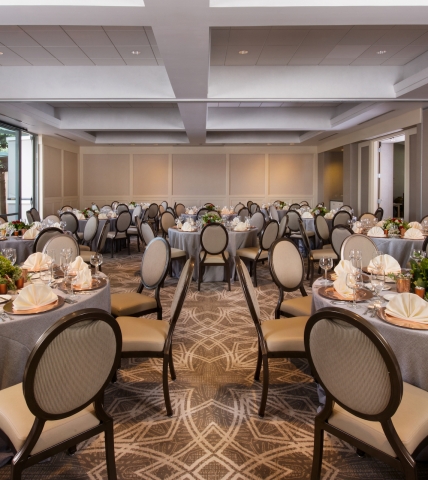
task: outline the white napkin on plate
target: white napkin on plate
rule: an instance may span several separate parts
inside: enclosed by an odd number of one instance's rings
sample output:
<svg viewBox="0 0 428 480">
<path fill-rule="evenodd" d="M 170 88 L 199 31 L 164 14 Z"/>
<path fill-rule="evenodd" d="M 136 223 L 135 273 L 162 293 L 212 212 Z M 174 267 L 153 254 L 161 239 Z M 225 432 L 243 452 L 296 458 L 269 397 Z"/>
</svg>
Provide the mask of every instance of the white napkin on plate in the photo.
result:
<svg viewBox="0 0 428 480">
<path fill-rule="evenodd" d="M 335 290 L 341 295 L 346 298 L 352 298 L 353 294 L 353 290 L 347 286 L 346 279 L 346 275 L 339 275 L 337 279 L 334 281 L 333 285 Z"/>
<path fill-rule="evenodd" d="M 235 217 L 232 221 L 232 225 L 235 226 L 239 224 L 240 223 L 240 219 L 239 217 Z"/>
<path fill-rule="evenodd" d="M 38 252 L 33 254 L 32 254 L 27 258 L 22 267 L 29 270 L 37 271 L 41 269 L 49 266 L 52 261 L 52 258 L 46 254 L 40 253 L 42 252 Z"/>
<path fill-rule="evenodd" d="M 376 226 L 374 227 L 373 227 L 368 231 L 367 236 L 374 237 L 385 237 L 384 230 L 381 228 L 377 226 Z"/>
<path fill-rule="evenodd" d="M 329 212 L 327 212 L 324 217 L 326 219 L 332 219 L 334 215 L 333 213 Z"/>
<path fill-rule="evenodd" d="M 76 272 L 88 267 L 88 266 L 84 261 L 81 256 L 77 256 L 75 260 L 71 263 L 70 268 L 71 271 Z"/>
<path fill-rule="evenodd" d="M 60 228 L 60 224 L 59 222 L 55 222 L 52 226 L 51 224 L 51 227 L 58 228 L 60 229 L 61 227 Z"/>
<path fill-rule="evenodd" d="M 103 219 L 107 219 L 107 217 L 108 219 L 107 214 L 103 213 L 101 213 L 98 215 L 98 219 L 100 220 Z"/>
<path fill-rule="evenodd" d="M 376 226 L 382 228 L 383 230 L 383 227 L 385 223 L 386 222 L 382 220 L 380 221 L 376 224 Z"/>
<path fill-rule="evenodd" d="M 357 223 L 356 221 L 352 228 L 355 234 L 356 233 L 360 233 L 361 231 L 361 222 L 357 221 Z"/>
<path fill-rule="evenodd" d="M 23 311 L 32 309 L 50 304 L 58 299 L 57 295 L 53 292 L 51 288 L 46 285 L 40 283 L 28 285 L 22 289 L 18 296 L 13 302 L 13 307 L 15 310 L 19 310 Z"/>
<path fill-rule="evenodd" d="M 409 226 L 412 228 L 416 228 L 417 229 L 422 230 L 422 226 L 419 222 L 415 221 L 413 222 L 409 222 Z"/>
<path fill-rule="evenodd" d="M 190 215 L 191 215 L 195 214 L 193 210 L 194 209 L 190 209 L 186 212 Z"/>
<path fill-rule="evenodd" d="M 400 273 L 401 271 L 401 267 L 397 260 L 393 257 L 391 255 L 385 254 L 383 256 L 383 267 L 385 274 L 386 275 L 392 273 Z M 368 271 L 376 270 L 376 268 L 374 264 L 373 265 L 373 260 L 371 260 L 367 268 Z"/>
<path fill-rule="evenodd" d="M 82 213 L 77 213 L 76 216 L 78 220 L 84 220 L 85 218 L 84 214 Z"/>
<path fill-rule="evenodd" d="M 313 215 L 309 212 L 305 212 L 304 214 L 303 212 L 302 218 L 313 218 Z"/>
<path fill-rule="evenodd" d="M 417 295 L 410 293 L 402 293 L 391 299 L 386 308 L 386 313 L 392 316 L 403 319 L 428 324 L 428 303 Z"/>
<path fill-rule="evenodd" d="M 289 210 L 289 206 L 285 205 L 284 205 L 282 209 L 283 210 Z"/>
<path fill-rule="evenodd" d="M 404 238 L 413 239 L 418 239 L 423 240 L 424 238 L 423 234 L 421 232 L 418 228 L 411 228 L 407 230 L 404 235 Z"/>
<path fill-rule="evenodd" d="M 88 265 L 85 265 L 85 267 L 78 270 L 75 279 L 73 280 L 73 284 L 81 288 L 87 288 L 92 286 L 92 278 L 91 271 Z"/>
<path fill-rule="evenodd" d="M 186 221 L 182 226 L 182 231 L 192 231 L 193 229 L 193 228 L 190 223 Z"/>
<path fill-rule="evenodd" d="M 223 215 L 226 215 L 230 213 L 228 208 L 224 207 L 221 212 Z"/>
<path fill-rule="evenodd" d="M 38 235 L 39 231 L 37 228 L 37 226 L 34 226 L 25 232 L 22 238 L 26 240 L 34 239 L 37 235 Z"/>
<path fill-rule="evenodd" d="M 118 215 L 114 212 L 112 211 L 107 214 L 108 218 L 116 218 L 117 216 Z"/>
<path fill-rule="evenodd" d="M 354 269 L 353 269 L 351 261 L 347 260 L 341 260 L 338 264 L 334 269 L 334 271 L 337 275 L 338 277 L 343 275 L 345 276 L 349 273 L 353 273 Z"/>
<path fill-rule="evenodd" d="M 246 231 L 247 229 L 247 224 L 246 226 L 245 222 L 241 222 L 237 223 L 237 224 L 234 229 L 236 231 Z"/>
</svg>

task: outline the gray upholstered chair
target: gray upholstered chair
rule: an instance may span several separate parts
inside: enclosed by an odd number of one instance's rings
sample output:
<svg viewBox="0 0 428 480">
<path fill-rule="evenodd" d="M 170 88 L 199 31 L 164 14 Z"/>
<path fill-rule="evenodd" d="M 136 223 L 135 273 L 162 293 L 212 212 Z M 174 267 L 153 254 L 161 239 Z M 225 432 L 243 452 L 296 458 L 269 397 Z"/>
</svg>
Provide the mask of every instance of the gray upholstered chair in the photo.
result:
<svg viewBox="0 0 428 480">
<path fill-rule="evenodd" d="M 173 414 L 169 393 L 168 378 L 168 367 L 169 367 L 172 380 L 176 379 L 175 369 L 173 364 L 172 343 L 174 330 L 177 322 L 191 281 L 194 268 L 194 258 L 192 257 L 187 260 L 180 276 L 172 301 L 170 316 L 170 321 L 148 319 L 143 317 L 138 318 L 129 316 L 121 316 L 117 318 L 122 334 L 122 358 L 163 358 L 163 364 L 162 374 L 163 378 L 163 389 L 167 415 L 170 418 Z"/>
<path fill-rule="evenodd" d="M 78 232 L 77 235 L 81 243 L 80 250 L 90 250 L 92 246 L 92 242 L 97 234 L 99 226 L 99 220 L 97 216 L 93 214 L 87 221 L 83 232 Z M 105 222 L 110 224 L 109 220 Z"/>
<path fill-rule="evenodd" d="M 279 226 L 277 222 L 273 220 L 269 220 L 266 224 L 259 237 L 259 247 L 247 247 L 237 250 L 236 254 L 250 263 L 250 276 L 253 276 L 254 280 L 254 284 L 257 288 L 257 263 L 267 260 L 268 256 L 268 252 L 271 246 L 278 236 Z"/>
<path fill-rule="evenodd" d="M 66 450 L 73 452 L 77 444 L 104 432 L 108 480 L 116 480 L 114 445 L 113 420 L 104 410 L 104 391 L 118 366 L 122 344 L 120 328 L 115 320 L 103 310 L 95 309 L 85 309 L 64 316 L 42 334 L 30 355 L 26 365 L 23 382 L 0 391 L 0 428 L 8 438 L 15 454 L 12 460 L 11 479 L 20 480 L 23 470 L 44 460 Z M 45 465 L 45 473 L 41 476 L 48 475 L 49 465 Z"/>
<path fill-rule="evenodd" d="M 378 249 L 374 241 L 369 237 L 365 235 L 361 234 L 353 234 L 353 235 L 345 239 L 342 244 L 341 249 L 341 258 L 345 260 L 349 259 L 349 255 L 351 250 L 357 250 L 361 251 L 362 255 L 362 266 L 367 267 Z"/>
<path fill-rule="evenodd" d="M 368 213 L 364 213 L 357 219 L 360 221 L 366 219 L 372 220 L 370 221 L 376 220 L 376 216 L 374 214 L 367 212 Z"/>
<path fill-rule="evenodd" d="M 139 228 L 139 229 L 143 243 L 147 246 L 155 237 L 152 229 L 148 223 L 146 222 L 141 222 Z"/>
<path fill-rule="evenodd" d="M 59 235 L 63 235 L 64 233 L 61 229 L 54 227 L 50 227 L 44 229 L 39 232 L 34 241 L 33 248 L 33 253 L 40 252 L 42 252 L 45 245 L 48 240 L 53 237 Z"/>
<path fill-rule="evenodd" d="M 26 211 L 26 215 L 28 223 L 31 224 L 35 221 L 33 218 L 32 213 L 31 215 L 31 210 L 27 210 L 29 211 Z"/>
<path fill-rule="evenodd" d="M 306 201 L 301 201 L 300 204 L 300 206 L 310 206 L 308 202 Z"/>
<path fill-rule="evenodd" d="M 37 209 L 33 207 L 30 210 L 30 212 L 34 222 L 39 221 L 41 221 L 40 215 Z"/>
<path fill-rule="evenodd" d="M 289 210 L 293 210 L 300 209 L 301 206 L 300 203 L 293 203 L 289 206 Z"/>
<path fill-rule="evenodd" d="M 338 257 L 339 260 L 344 259 L 341 255 L 341 248 L 344 241 L 354 233 L 349 227 L 342 225 L 338 225 L 332 229 L 330 237 L 331 241 L 331 246 Z"/>
<path fill-rule="evenodd" d="M 277 210 L 275 206 L 274 205 L 270 205 L 269 210 L 269 214 L 271 219 L 274 220 L 279 223 L 279 218 Z"/>
<path fill-rule="evenodd" d="M 76 216 L 70 211 L 66 211 L 61 214 L 60 219 L 61 221 L 65 223 L 65 226 L 64 230 L 71 232 L 73 236 L 77 239 L 80 239 L 78 235 L 79 222 Z"/>
<path fill-rule="evenodd" d="M 263 383 L 261 401 L 258 414 L 261 418 L 264 416 L 267 399 L 269 383 L 269 358 L 306 358 L 304 346 L 304 331 L 308 316 L 301 316 L 285 319 L 265 320 L 262 322 L 260 316 L 260 308 L 257 299 L 256 291 L 253 285 L 247 269 L 243 264 L 240 258 L 235 256 L 236 267 L 240 281 L 249 310 L 256 329 L 258 340 L 258 358 L 254 379 L 259 382 L 262 363 L 263 365 Z"/>
<path fill-rule="evenodd" d="M 157 233 L 158 229 L 158 222 L 159 206 L 155 203 L 153 203 L 148 207 L 147 212 L 147 217 L 146 221 L 150 224 L 153 230 Z"/>
<path fill-rule="evenodd" d="M 306 316 L 310 316 L 312 305 L 312 295 L 308 295 L 303 285 L 305 269 L 303 259 L 298 248 L 292 240 L 285 238 L 280 238 L 273 243 L 269 255 L 269 264 L 270 272 L 275 283 L 279 289 L 279 296 L 275 312 L 275 318 L 279 319 L 281 315 L 287 317 Z M 300 290 L 301 296 L 284 299 L 284 292 L 289 293 L 296 292 Z"/>
<path fill-rule="evenodd" d="M 118 215 L 123 212 L 129 212 L 129 206 L 123 203 L 119 203 L 116 208 L 117 214 Z"/>
<path fill-rule="evenodd" d="M 244 207 L 240 209 L 238 215 L 240 219 L 240 221 L 244 222 L 246 218 L 246 217 L 250 217 L 250 213 L 247 207 Z"/>
<path fill-rule="evenodd" d="M 173 214 L 169 212 L 163 212 L 161 216 L 160 224 L 163 238 L 166 238 L 168 235 L 168 229 L 171 228 L 175 227 L 175 218 Z"/>
<path fill-rule="evenodd" d="M 219 266 L 223 266 L 225 273 L 225 279 L 224 281 L 228 283 L 228 289 L 230 292 L 230 273 L 229 254 L 226 250 L 228 245 L 228 233 L 224 226 L 216 223 L 207 224 L 202 230 L 200 238 L 201 247 L 199 255 L 198 288 L 198 292 L 200 289 L 200 285 L 203 279 L 203 275 L 206 267 Z"/>
<path fill-rule="evenodd" d="M 260 211 L 260 206 L 256 203 L 251 202 L 251 206 L 250 204 L 249 208 L 247 203 L 247 209 L 248 207 L 251 214 L 252 215 L 256 214 L 255 213 Z"/>
<path fill-rule="evenodd" d="M 254 203 L 250 200 L 248 201 L 247 202 L 247 207 L 251 212 L 251 205 Z"/>
<path fill-rule="evenodd" d="M 72 253 L 71 254 L 70 260 L 74 261 L 79 254 L 79 246 L 76 240 L 70 235 L 65 235 L 57 234 L 48 239 L 42 249 L 42 253 L 46 254 L 50 251 L 54 251 L 58 252 L 58 257 L 61 250 L 66 248 L 70 248 Z"/>
<path fill-rule="evenodd" d="M 324 431 L 354 446 L 359 450 L 381 460 L 401 471 L 407 480 L 417 480 L 416 457 L 428 445 L 428 392 L 403 381 L 399 364 L 391 347 L 372 324 L 355 313 L 336 308 L 324 308 L 308 319 L 304 336 L 305 346 L 312 374 L 325 391 L 325 405 L 315 418 L 314 449 L 311 480 L 321 479 Z"/>
<path fill-rule="evenodd" d="M 286 214 L 281 220 L 280 224 L 279 222 L 278 238 L 282 238 L 286 234 L 288 223 L 289 218 Z"/>
<path fill-rule="evenodd" d="M 343 210 L 348 211 L 351 215 L 353 212 L 353 208 L 351 206 L 347 205 L 342 205 L 339 209 L 339 210 Z"/>
<path fill-rule="evenodd" d="M 197 213 L 197 217 L 198 219 L 202 217 L 204 215 L 208 213 L 208 209 L 204 207 L 203 207 L 199 209 Z"/>
<path fill-rule="evenodd" d="M 60 212 L 63 213 L 67 212 L 71 212 L 73 211 L 73 207 L 69 205 L 64 205 L 66 206 L 61 207 Z"/>
<path fill-rule="evenodd" d="M 334 216 L 332 222 L 332 226 L 334 227 L 338 225 L 345 225 L 345 226 L 349 225 L 349 220 L 353 219 L 351 215 L 348 211 L 344 210 L 339 210 Z"/>
<path fill-rule="evenodd" d="M 250 225 L 256 227 L 259 233 L 264 229 L 265 221 L 264 215 L 259 211 L 256 211 L 251 217 L 249 221 Z"/>
<path fill-rule="evenodd" d="M 186 209 L 186 207 L 181 203 L 179 203 L 175 205 L 175 213 L 177 217 L 185 213 Z"/>
<path fill-rule="evenodd" d="M 112 210 L 115 210 L 119 204 L 121 202 L 117 201 L 113 201 L 111 205 Z"/>
<path fill-rule="evenodd" d="M 107 233 L 107 238 L 111 240 L 111 257 L 113 258 L 114 247 L 116 246 L 116 250 L 118 250 L 117 241 L 125 240 L 128 246 L 128 253 L 130 256 L 130 244 L 129 237 L 127 231 L 131 223 L 131 215 L 128 209 L 127 211 L 123 211 L 118 215 L 115 226 L 115 231 L 111 231 Z"/>
<path fill-rule="evenodd" d="M 288 223 L 287 228 L 290 234 L 290 237 L 298 240 L 302 238 L 300 231 L 300 223 L 301 217 L 299 213 L 295 210 L 291 210 L 291 206 L 286 215 L 288 218 Z M 315 236 L 315 231 L 309 231 L 305 230 L 307 236 L 311 238 Z"/>
<path fill-rule="evenodd" d="M 245 207 L 240 201 L 234 208 L 234 212 L 237 214 L 239 214 L 240 210 Z"/>
<path fill-rule="evenodd" d="M 43 219 L 44 222 L 49 221 L 54 223 L 58 223 L 60 222 L 60 218 L 56 215 L 52 215 L 54 214 L 50 215 L 49 215 Z"/>
<path fill-rule="evenodd" d="M 379 223 L 381 221 L 382 221 L 384 213 L 384 210 L 380 207 L 378 207 L 374 214 Z"/>
<path fill-rule="evenodd" d="M 131 224 L 129 228 L 127 229 L 127 233 L 129 238 L 136 236 L 137 240 L 137 246 L 139 252 L 140 250 L 139 239 L 139 235 L 137 226 L 136 222 L 136 218 L 140 218 L 142 214 L 142 209 L 141 205 L 136 205 L 136 206 L 132 213 Z"/>
<path fill-rule="evenodd" d="M 333 248 L 331 247 L 330 238 L 330 232 L 328 224 L 324 216 L 320 215 L 316 215 L 314 223 L 315 225 L 315 231 L 319 239 L 321 240 L 323 248 Z"/>
<path fill-rule="evenodd" d="M 111 294 L 111 312 L 114 317 L 125 316 L 138 316 L 150 313 L 157 313 L 158 320 L 162 320 L 162 307 L 160 301 L 160 287 L 166 275 L 171 256 L 169 243 L 164 239 L 157 236 L 147 245 L 142 259 L 140 271 L 141 280 L 137 292 Z M 149 296 L 142 293 L 144 288 L 155 291 L 155 296 Z"/>
<path fill-rule="evenodd" d="M 101 232 L 98 238 L 95 251 L 89 250 L 81 250 L 80 253 L 81 258 L 87 263 L 90 264 L 91 256 L 97 253 L 102 253 L 104 249 L 107 239 L 107 235 L 110 230 L 110 225 L 107 221 L 102 228 Z M 101 265 L 99 265 L 99 269 L 101 272 Z"/>
<path fill-rule="evenodd" d="M 164 210 L 165 212 L 168 207 L 168 202 L 166 201 L 162 201 L 160 205 L 161 206 L 165 209 Z"/>
</svg>

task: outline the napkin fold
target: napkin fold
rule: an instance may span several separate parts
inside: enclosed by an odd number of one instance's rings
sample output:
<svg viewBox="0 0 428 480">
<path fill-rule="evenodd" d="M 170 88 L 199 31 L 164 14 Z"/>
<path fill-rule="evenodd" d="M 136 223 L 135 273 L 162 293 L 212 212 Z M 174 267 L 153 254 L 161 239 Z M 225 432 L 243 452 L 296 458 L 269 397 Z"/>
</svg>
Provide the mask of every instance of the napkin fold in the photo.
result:
<svg viewBox="0 0 428 480">
<path fill-rule="evenodd" d="M 23 265 L 23 268 L 34 271 L 37 271 L 49 266 L 52 261 L 52 258 L 46 254 L 40 252 L 36 252 L 38 253 L 31 254 L 26 260 Z"/>
<path fill-rule="evenodd" d="M 237 223 L 237 224 L 234 229 L 236 231 L 245 231 L 247 230 L 247 226 L 245 222 L 241 222 Z"/>
<path fill-rule="evenodd" d="M 338 278 L 334 281 L 333 285 L 335 290 L 341 295 L 346 298 L 352 298 L 353 296 L 353 290 L 347 286 L 346 279 L 346 275 L 343 274 L 338 276 Z"/>
<path fill-rule="evenodd" d="M 189 213 L 187 214 L 191 215 L 195 214 L 193 209 L 189 209 L 186 213 Z"/>
<path fill-rule="evenodd" d="M 354 271 L 351 261 L 347 260 L 341 260 L 338 264 L 334 269 L 334 271 L 337 275 L 338 277 L 341 276 L 345 276 L 345 278 L 348 273 L 353 273 Z"/>
<path fill-rule="evenodd" d="M 384 270 L 385 275 L 392 273 L 400 273 L 401 271 L 401 267 L 397 260 L 395 258 L 390 255 L 384 253 L 383 258 L 383 263 L 382 267 Z M 377 269 L 378 268 L 374 265 L 373 260 L 371 260 L 367 268 L 367 269 L 370 272 Z"/>
<path fill-rule="evenodd" d="M 329 212 L 327 212 L 324 216 L 325 219 L 332 219 L 334 215 L 333 213 Z"/>
<path fill-rule="evenodd" d="M 108 219 L 107 214 L 103 213 L 101 213 L 98 215 L 98 219 L 100 220 L 103 219 L 107 219 L 107 217 Z"/>
<path fill-rule="evenodd" d="M 80 268 L 82 269 L 78 270 L 75 278 L 73 281 L 73 284 L 81 288 L 87 288 L 92 286 L 92 278 L 91 271 L 88 265 L 85 265 L 85 268 Z"/>
<path fill-rule="evenodd" d="M 110 212 L 107 214 L 108 218 L 116 218 L 117 216 L 117 214 L 116 213 L 112 211 L 113 212 Z"/>
<path fill-rule="evenodd" d="M 13 308 L 16 310 L 24 311 L 47 305 L 57 300 L 58 296 L 53 292 L 51 288 L 46 285 L 37 283 L 38 284 L 30 284 L 23 288 L 18 296 L 13 302 Z"/>
<path fill-rule="evenodd" d="M 288 205 L 284 205 L 282 208 L 282 210 L 289 210 L 289 206 Z"/>
<path fill-rule="evenodd" d="M 232 221 L 232 225 L 235 226 L 239 224 L 240 223 L 240 219 L 239 217 L 235 217 Z"/>
<path fill-rule="evenodd" d="M 76 216 L 78 220 L 84 220 L 85 218 L 84 214 L 82 213 L 77 213 Z"/>
<path fill-rule="evenodd" d="M 75 260 L 70 264 L 70 270 L 73 272 L 77 272 L 88 267 L 88 266 L 84 261 L 81 256 L 77 256 Z"/>
<path fill-rule="evenodd" d="M 388 314 L 395 317 L 407 320 L 411 320 L 420 323 L 428 324 L 428 303 L 417 295 L 410 293 L 402 293 L 395 296 L 388 304 L 385 311 Z"/>
<path fill-rule="evenodd" d="M 193 231 L 193 228 L 190 223 L 186 221 L 182 226 L 182 231 Z"/>
<path fill-rule="evenodd" d="M 230 213 L 229 209 L 225 207 L 224 207 L 221 212 L 223 215 L 226 215 Z"/>
<path fill-rule="evenodd" d="M 409 222 L 409 226 L 412 228 L 416 228 L 417 229 L 422 230 L 422 226 L 419 222 L 415 221 L 413 222 Z"/>
<path fill-rule="evenodd" d="M 376 226 L 374 227 L 373 227 L 368 231 L 367 236 L 374 237 L 385 237 L 384 230 L 381 228 L 377 226 Z"/>
<path fill-rule="evenodd" d="M 35 239 L 39 232 L 37 226 L 34 226 L 25 232 L 22 238 L 26 240 Z"/>
<path fill-rule="evenodd" d="M 309 212 L 305 212 L 302 214 L 302 218 L 313 218 L 313 215 Z"/>
<path fill-rule="evenodd" d="M 404 235 L 404 238 L 413 239 L 418 239 L 423 240 L 424 238 L 424 237 L 421 231 L 417 228 L 411 228 L 407 230 Z"/>
</svg>

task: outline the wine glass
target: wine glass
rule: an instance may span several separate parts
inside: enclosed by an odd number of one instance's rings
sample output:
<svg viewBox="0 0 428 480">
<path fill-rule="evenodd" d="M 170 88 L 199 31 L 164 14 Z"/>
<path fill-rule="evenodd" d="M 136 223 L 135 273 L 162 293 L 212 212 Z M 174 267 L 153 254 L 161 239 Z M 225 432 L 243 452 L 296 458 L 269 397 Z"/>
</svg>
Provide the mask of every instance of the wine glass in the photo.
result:
<svg viewBox="0 0 428 480">
<path fill-rule="evenodd" d="M 100 277 L 99 272 L 99 267 L 103 262 L 103 258 L 102 254 L 98 253 L 96 253 L 91 256 L 90 261 L 91 265 L 93 265 L 95 269 L 95 271 L 93 276 L 94 278 L 98 278 Z"/>
<path fill-rule="evenodd" d="M 383 269 L 382 268 L 378 268 L 378 269 L 372 271 L 371 276 L 371 284 L 375 293 L 375 297 L 381 304 L 382 300 L 380 294 L 384 286 L 385 282 L 385 273 Z"/>
<path fill-rule="evenodd" d="M 375 251 L 373 254 L 372 259 L 372 263 L 375 268 L 375 269 L 384 268 L 384 253 L 381 251 Z"/>
<path fill-rule="evenodd" d="M 16 249 L 12 248 L 8 248 L 7 251 L 7 257 L 11 262 L 13 266 L 16 262 L 17 256 Z"/>
<path fill-rule="evenodd" d="M 426 253 L 420 250 L 416 249 L 414 249 L 413 251 L 412 249 L 411 257 L 415 262 L 419 263 L 426 255 Z"/>
<path fill-rule="evenodd" d="M 352 305 L 350 305 L 352 308 L 357 309 L 361 307 L 356 303 L 357 292 L 363 281 L 361 273 L 353 272 L 355 273 L 348 273 L 346 277 L 346 283 L 348 287 L 348 288 L 352 289 L 353 293 L 353 300 Z"/>
<path fill-rule="evenodd" d="M 327 278 L 327 271 L 333 268 L 333 259 L 331 258 L 326 257 L 322 257 L 319 262 L 319 266 L 325 271 L 325 277 L 323 281 L 321 283 L 324 285 L 328 285 L 331 283 Z"/>
<path fill-rule="evenodd" d="M 63 230 L 64 231 L 67 225 L 65 221 L 60 221 L 59 225 L 60 225 L 61 230 Z"/>
</svg>

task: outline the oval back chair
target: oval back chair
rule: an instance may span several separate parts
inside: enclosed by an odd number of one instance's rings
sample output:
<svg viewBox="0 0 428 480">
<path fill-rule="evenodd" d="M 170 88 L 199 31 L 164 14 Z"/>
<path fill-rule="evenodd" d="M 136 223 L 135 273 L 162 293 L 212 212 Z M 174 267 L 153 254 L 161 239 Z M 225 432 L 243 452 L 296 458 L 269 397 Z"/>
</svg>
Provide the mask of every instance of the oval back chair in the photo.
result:
<svg viewBox="0 0 428 480">
<path fill-rule="evenodd" d="M 62 235 L 58 234 L 53 236 L 47 240 L 42 250 L 42 253 L 48 254 L 49 251 L 56 251 L 54 258 L 59 259 L 59 254 L 62 249 L 68 248 L 72 251 L 71 257 L 71 261 L 74 261 L 79 254 L 79 246 L 76 240 L 72 236 L 68 235 Z"/>
<path fill-rule="evenodd" d="M 342 225 L 349 226 L 348 221 L 352 219 L 351 215 L 348 211 L 344 210 L 339 210 L 334 216 L 332 222 L 333 227 L 337 226 L 338 225 Z"/>
<path fill-rule="evenodd" d="M 129 211 L 129 206 L 123 203 L 119 203 L 116 208 L 117 215 L 118 215 L 123 212 L 128 211 Z"/>
<path fill-rule="evenodd" d="M 229 290 L 230 292 L 230 274 L 229 253 L 226 251 L 228 244 L 229 237 L 226 229 L 223 225 L 216 223 L 208 223 L 202 230 L 200 238 L 201 247 L 199 255 L 198 289 L 200 292 L 200 285 L 203 279 L 204 269 L 210 266 L 223 266 L 225 270 L 225 275 Z"/>
<path fill-rule="evenodd" d="M 249 221 L 251 226 L 255 226 L 257 229 L 259 234 L 263 229 L 264 229 L 265 219 L 263 214 L 260 211 L 256 211 L 251 217 Z"/>
<path fill-rule="evenodd" d="M 168 230 L 169 228 L 173 228 L 175 225 L 175 219 L 173 214 L 167 211 L 162 214 L 160 223 L 162 232 L 162 235 L 165 239 L 168 235 Z"/>
<path fill-rule="evenodd" d="M 317 215 L 315 218 L 315 230 L 318 237 L 322 242 L 322 246 L 330 244 L 330 232 L 328 224 L 325 218 L 321 215 Z"/>
<path fill-rule="evenodd" d="M 339 260 L 344 259 L 341 255 L 341 248 L 344 241 L 349 237 L 354 234 L 352 230 L 347 226 L 342 225 L 338 225 L 332 229 L 331 234 L 331 245 Z"/>
<path fill-rule="evenodd" d="M 243 207 L 244 209 L 244 206 L 240 201 L 234 208 L 234 212 L 237 214 L 239 214 L 239 212 Z"/>
<path fill-rule="evenodd" d="M 50 227 L 44 229 L 39 232 L 34 241 L 33 248 L 33 253 L 40 252 L 42 252 L 45 245 L 48 240 L 53 237 L 57 235 L 63 235 L 64 233 L 61 229 L 54 227 Z"/>
<path fill-rule="evenodd" d="M 277 221 L 279 224 L 279 218 L 277 210 L 275 206 L 273 205 L 272 204 L 269 208 L 269 214 L 271 219 Z"/>
<path fill-rule="evenodd" d="M 341 248 L 341 259 L 346 260 L 348 259 L 351 250 L 357 250 L 361 251 L 362 255 L 362 266 L 367 267 L 372 259 L 374 255 L 378 250 L 376 245 L 373 240 L 369 237 L 365 235 L 361 234 L 354 234 L 343 241 Z"/>
<path fill-rule="evenodd" d="M 185 205 L 181 203 L 177 203 L 175 207 L 175 212 L 177 216 L 178 217 L 183 214 L 185 213 L 186 209 Z"/>
<path fill-rule="evenodd" d="M 77 234 L 79 226 L 79 222 L 75 214 L 74 215 L 71 211 L 67 211 L 63 213 L 62 213 L 60 217 L 60 220 L 65 223 L 65 227 L 64 230 L 69 231 L 76 237 L 78 238 Z"/>
</svg>

